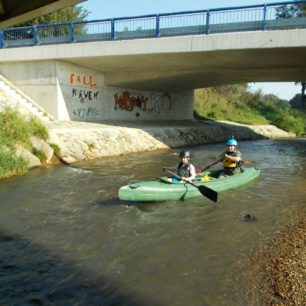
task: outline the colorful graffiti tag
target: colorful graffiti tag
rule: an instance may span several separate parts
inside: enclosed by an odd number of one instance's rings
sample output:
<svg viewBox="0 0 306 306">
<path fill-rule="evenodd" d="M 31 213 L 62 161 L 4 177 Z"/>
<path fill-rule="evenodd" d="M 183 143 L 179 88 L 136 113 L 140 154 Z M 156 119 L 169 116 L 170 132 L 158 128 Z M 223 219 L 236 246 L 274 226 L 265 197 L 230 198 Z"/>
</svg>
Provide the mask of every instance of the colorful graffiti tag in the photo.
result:
<svg viewBox="0 0 306 306">
<path fill-rule="evenodd" d="M 78 73 L 70 73 L 69 79 L 69 83 L 72 87 L 71 92 L 71 97 L 73 98 L 73 102 L 82 104 L 82 106 L 75 105 L 72 109 L 72 114 L 75 119 L 79 120 L 83 120 L 98 119 L 100 115 L 99 109 L 95 107 L 95 103 L 97 105 L 99 94 L 99 90 L 96 89 L 96 83 L 93 75 L 82 74 Z M 84 106 L 84 104 L 88 104 L 88 107 Z"/>
<path fill-rule="evenodd" d="M 81 85 L 89 87 L 96 87 L 96 82 L 95 84 L 94 78 L 92 75 L 80 74 L 71 73 L 70 75 L 69 82 L 70 80 L 70 85 Z"/>
<path fill-rule="evenodd" d="M 122 110 L 132 112 L 137 108 L 145 112 L 152 112 L 160 114 L 161 113 L 166 113 L 171 111 L 173 107 L 173 103 L 172 98 L 170 94 L 152 94 L 148 97 L 140 94 L 135 94 L 125 91 L 120 94 L 116 93 L 114 96 L 114 103 L 115 101 L 114 108 L 116 110 Z"/>
<path fill-rule="evenodd" d="M 129 92 L 128 91 L 124 91 L 119 97 L 117 93 L 114 96 L 115 102 L 114 109 L 117 110 L 119 109 L 129 111 L 133 111 L 135 107 L 137 107 L 144 111 L 146 111 L 146 105 L 148 98 L 149 97 L 139 96 L 131 96 Z"/>
</svg>

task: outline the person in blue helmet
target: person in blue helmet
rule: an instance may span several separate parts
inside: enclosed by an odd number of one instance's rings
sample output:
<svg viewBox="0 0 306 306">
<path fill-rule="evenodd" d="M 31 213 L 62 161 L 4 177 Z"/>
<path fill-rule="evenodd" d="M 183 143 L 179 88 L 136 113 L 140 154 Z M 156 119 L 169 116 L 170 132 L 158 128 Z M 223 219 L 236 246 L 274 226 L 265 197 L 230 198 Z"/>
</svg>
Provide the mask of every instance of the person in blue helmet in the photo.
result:
<svg viewBox="0 0 306 306">
<path fill-rule="evenodd" d="M 227 149 L 219 156 L 219 160 L 224 163 L 223 164 L 223 173 L 221 173 L 221 176 L 229 176 L 237 174 L 241 172 L 240 164 L 242 159 L 241 152 L 237 150 L 237 148 L 238 144 L 236 140 L 233 136 L 228 139 L 227 139 L 226 143 Z"/>
</svg>

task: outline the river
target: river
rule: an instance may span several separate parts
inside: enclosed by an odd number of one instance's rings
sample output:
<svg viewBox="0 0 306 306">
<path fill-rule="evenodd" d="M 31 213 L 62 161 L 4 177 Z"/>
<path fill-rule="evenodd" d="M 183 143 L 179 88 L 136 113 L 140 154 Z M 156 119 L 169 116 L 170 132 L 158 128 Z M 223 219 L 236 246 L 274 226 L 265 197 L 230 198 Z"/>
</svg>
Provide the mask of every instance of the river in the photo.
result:
<svg viewBox="0 0 306 306">
<path fill-rule="evenodd" d="M 245 159 L 252 161 L 261 169 L 261 176 L 246 186 L 220 193 L 217 205 L 203 197 L 181 202 L 149 203 L 122 203 L 117 197 L 118 188 L 128 182 L 151 180 L 163 175 L 162 167 L 176 165 L 179 150 L 167 150 L 130 154 L 70 165 L 31 170 L 27 175 L 0 181 L 0 305 L 168 305 L 236 305 L 251 305 L 247 293 L 252 282 L 247 268 L 252 255 L 260 246 L 262 241 L 285 224 L 287 216 L 298 213 L 298 208 L 305 205 L 306 187 L 306 139 L 273 140 L 240 141 L 239 148 Z M 221 144 L 190 147 L 193 162 L 199 169 L 214 161 L 225 147 Z M 257 218 L 255 222 L 244 222 L 241 217 L 247 213 Z"/>
</svg>

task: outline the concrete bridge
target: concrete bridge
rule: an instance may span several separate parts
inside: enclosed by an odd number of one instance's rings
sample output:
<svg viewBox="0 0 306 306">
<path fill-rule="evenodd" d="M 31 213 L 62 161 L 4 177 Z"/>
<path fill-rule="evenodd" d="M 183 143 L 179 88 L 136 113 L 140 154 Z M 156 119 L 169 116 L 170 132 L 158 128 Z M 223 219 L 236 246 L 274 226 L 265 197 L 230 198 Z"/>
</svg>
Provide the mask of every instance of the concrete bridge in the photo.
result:
<svg viewBox="0 0 306 306">
<path fill-rule="evenodd" d="M 266 81 L 291 81 L 304 80 L 306 75 L 306 16 L 298 14 L 293 18 L 278 18 L 277 12 L 284 7 L 284 2 L 270 5 L 217 9 L 207 11 L 185 12 L 88 22 L 82 25 L 69 23 L 31 28 L 13 29 L 2 32 L 0 55 L 0 72 L 16 86 L 28 95 L 56 119 L 63 120 L 99 121 L 110 120 L 168 120 L 191 119 L 193 114 L 193 89 L 235 83 Z M 239 22 L 232 22 L 236 15 L 247 11 L 261 18 L 250 17 L 247 21 L 243 16 Z M 178 16 L 184 20 L 183 24 L 176 22 L 169 27 L 169 20 Z M 291 2 L 287 5 L 298 5 L 306 1 Z M 205 21 L 204 23 L 194 22 L 194 18 Z M 161 25 L 164 19 L 168 20 L 167 26 Z M 103 28 L 109 24 L 108 30 L 95 30 Z M 19 30 L 19 39 L 14 37 Z M 224 21 L 224 14 L 228 15 Z"/>
</svg>

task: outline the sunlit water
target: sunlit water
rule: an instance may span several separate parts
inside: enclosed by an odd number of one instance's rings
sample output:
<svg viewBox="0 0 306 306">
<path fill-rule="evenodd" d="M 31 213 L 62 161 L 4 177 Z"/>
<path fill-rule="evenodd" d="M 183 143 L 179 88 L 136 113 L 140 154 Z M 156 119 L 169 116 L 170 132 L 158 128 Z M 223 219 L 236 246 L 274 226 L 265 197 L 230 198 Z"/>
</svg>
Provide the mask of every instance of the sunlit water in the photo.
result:
<svg viewBox="0 0 306 306">
<path fill-rule="evenodd" d="M 250 258 L 263 239 L 276 230 L 285 222 L 286 216 L 305 204 L 306 188 L 306 139 L 292 140 L 266 140 L 241 142 L 239 148 L 246 159 L 254 161 L 261 170 L 261 176 L 245 187 L 220 193 L 217 205 L 203 197 L 183 202 L 172 202 L 141 204 L 122 202 L 117 198 L 118 188 L 128 182 L 151 180 L 162 175 L 161 167 L 176 165 L 178 149 L 146 153 L 138 153 L 54 168 L 32 170 L 28 175 L 3 181 L 0 185 L 0 305 L 200 305 L 246 305 L 248 274 L 245 270 Z M 213 161 L 225 147 L 219 144 L 191 147 L 193 162 L 200 169 Z M 256 222 L 243 222 L 240 217 L 248 213 L 256 217 Z"/>
</svg>

